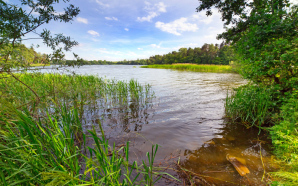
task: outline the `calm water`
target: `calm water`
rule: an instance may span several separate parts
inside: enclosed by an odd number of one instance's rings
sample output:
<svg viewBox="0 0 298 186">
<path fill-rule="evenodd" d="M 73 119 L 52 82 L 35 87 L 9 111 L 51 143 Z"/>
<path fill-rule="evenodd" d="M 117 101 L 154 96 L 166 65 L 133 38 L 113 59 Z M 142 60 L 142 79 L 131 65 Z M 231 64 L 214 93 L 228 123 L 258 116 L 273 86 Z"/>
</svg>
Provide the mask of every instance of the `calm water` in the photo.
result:
<svg viewBox="0 0 298 186">
<path fill-rule="evenodd" d="M 155 97 L 150 103 L 143 107 L 139 107 L 133 104 L 130 105 L 130 112 L 119 112 L 119 108 L 109 108 L 99 112 L 93 113 L 86 112 L 85 129 L 91 129 L 93 125 L 97 121 L 101 121 L 108 136 L 112 142 L 121 143 L 125 140 L 131 140 L 131 153 L 132 159 L 140 160 L 145 158 L 145 152 L 151 152 L 151 148 L 152 144 L 160 144 L 155 162 L 164 164 L 173 161 L 177 161 L 179 157 L 181 166 L 203 177 L 207 181 L 216 185 L 262 185 L 261 180 L 265 169 L 267 171 L 273 170 L 270 160 L 270 153 L 268 139 L 262 134 L 258 136 L 258 131 L 247 129 L 239 125 L 232 124 L 229 120 L 224 119 L 224 103 L 227 95 L 227 91 L 246 83 L 238 74 L 206 73 L 190 72 L 160 69 L 143 69 L 138 67 L 128 66 L 84 66 L 74 70 L 78 74 L 87 74 L 97 75 L 108 79 L 125 80 L 135 79 L 142 84 L 150 84 L 155 93 Z M 246 177 L 241 177 L 226 159 L 227 154 L 242 158 L 246 160 L 247 166 L 251 173 Z M 259 145 L 259 140 L 263 140 L 262 146 Z M 264 167 L 261 160 L 262 155 Z M 168 185 L 175 185 L 173 182 Z"/>
</svg>

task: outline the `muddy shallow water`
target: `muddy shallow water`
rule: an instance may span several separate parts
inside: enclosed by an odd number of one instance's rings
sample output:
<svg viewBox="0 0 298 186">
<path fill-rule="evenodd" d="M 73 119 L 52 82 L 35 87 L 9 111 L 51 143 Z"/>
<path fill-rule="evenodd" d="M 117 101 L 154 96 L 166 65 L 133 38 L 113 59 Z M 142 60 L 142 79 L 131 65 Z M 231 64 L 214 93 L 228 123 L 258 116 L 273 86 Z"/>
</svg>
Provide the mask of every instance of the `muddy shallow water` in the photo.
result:
<svg viewBox="0 0 298 186">
<path fill-rule="evenodd" d="M 142 84 L 151 84 L 156 97 L 148 101 L 148 103 L 141 105 L 133 103 L 129 104 L 129 111 L 119 107 L 111 107 L 97 112 L 85 110 L 86 119 L 84 123 L 85 130 L 91 129 L 94 124 L 101 121 L 105 131 L 111 142 L 121 143 L 124 140 L 131 140 L 131 159 L 141 160 L 146 158 L 144 153 L 151 152 L 152 144 L 160 144 L 155 162 L 161 162 L 167 157 L 174 157 L 173 160 L 180 159 L 180 165 L 212 184 L 219 185 L 263 185 L 262 179 L 266 181 L 267 175 L 263 179 L 264 168 L 266 172 L 274 170 L 274 166 L 271 162 L 270 142 L 263 133 L 258 135 L 259 130 L 247 129 L 240 125 L 236 125 L 224 117 L 224 105 L 228 90 L 246 83 L 239 75 L 235 74 L 211 73 L 204 73 L 180 71 L 161 69 L 143 69 L 138 67 L 128 66 L 84 66 L 74 70 L 78 74 L 92 74 L 109 79 L 126 80 L 135 79 Z M 245 177 L 241 177 L 226 158 L 227 154 L 245 159 L 250 173 Z"/>
</svg>

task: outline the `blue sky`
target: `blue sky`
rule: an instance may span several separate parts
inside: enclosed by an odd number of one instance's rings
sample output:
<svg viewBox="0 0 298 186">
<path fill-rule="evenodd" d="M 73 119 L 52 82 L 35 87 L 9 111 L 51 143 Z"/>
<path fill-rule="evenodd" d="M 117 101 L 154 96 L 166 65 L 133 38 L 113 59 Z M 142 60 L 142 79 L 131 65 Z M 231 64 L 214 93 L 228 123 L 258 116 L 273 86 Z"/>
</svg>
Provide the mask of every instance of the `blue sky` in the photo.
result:
<svg viewBox="0 0 298 186">
<path fill-rule="evenodd" d="M 207 17 L 204 12 L 196 12 L 196 7 L 200 5 L 198 0 L 145 0 L 72 0 L 69 2 L 80 8 L 80 14 L 76 17 L 72 23 L 51 22 L 43 27 L 39 27 L 39 32 L 44 28 L 48 28 L 54 34 L 62 33 L 81 43 L 73 48 L 72 52 L 87 60 L 104 60 L 113 61 L 139 59 L 144 59 L 157 54 L 165 54 L 183 47 L 200 47 L 205 43 L 222 43 L 216 39 L 216 35 L 224 31 L 220 15 L 215 9 L 212 16 Z M 39 44 L 41 46 L 35 50 L 44 53 L 50 53 L 50 49 L 46 48 L 40 41 L 36 40 L 24 41 L 27 46 Z M 63 12 L 63 8 L 67 5 L 61 1 L 57 6 L 57 12 Z M 72 53 L 66 53 L 66 59 L 72 59 Z M 6 0 L 11 3 L 20 2 L 16 0 Z M 292 0 L 292 2 L 297 3 L 297 0 Z M 35 37 L 32 34 L 27 37 Z"/>
<path fill-rule="evenodd" d="M 69 2 L 80 8 L 80 13 L 71 24 L 69 23 L 52 22 L 46 26 L 53 34 L 62 33 L 81 43 L 71 51 L 79 54 L 79 56 L 87 60 L 106 60 L 113 61 L 150 58 L 150 56 L 158 54 L 165 54 L 183 47 L 200 47 L 205 43 L 222 43 L 216 39 L 216 35 L 223 32 L 223 23 L 217 11 L 211 17 L 207 17 L 204 12 L 196 12 L 196 8 L 200 3 L 196 0 L 145 0 L 72 0 Z M 34 40 L 23 42 L 28 46 L 35 44 L 40 44 L 40 47 L 36 50 L 43 53 L 49 53 L 51 49 L 47 49 L 40 41 Z M 57 4 L 57 9 L 58 13 L 63 11 L 63 8 L 68 4 L 62 3 Z M 66 58 L 71 59 L 73 54 L 67 53 Z M 7 2 L 19 2 L 15 0 L 10 0 Z M 39 31 L 44 28 L 42 26 Z"/>
<path fill-rule="evenodd" d="M 79 54 L 79 56 L 87 60 L 106 60 L 113 61 L 150 58 L 150 56 L 158 54 L 165 54 L 183 47 L 200 47 L 205 43 L 220 43 L 221 41 L 216 40 L 216 35 L 223 31 L 223 24 L 218 13 L 215 11 L 213 16 L 207 17 L 204 12 L 197 13 L 196 8 L 200 3 L 196 0 L 162 0 L 149 0 L 145 1 L 141 0 L 72 0 L 69 2 L 80 8 L 80 14 L 76 17 L 72 23 L 51 22 L 38 30 L 39 32 L 44 28 L 48 28 L 53 34 L 62 33 L 81 43 L 71 51 Z M 41 45 L 36 50 L 43 53 L 50 53 L 50 49 L 48 49 L 38 40 L 23 41 L 29 47 L 32 43 Z M 63 11 L 63 8 L 68 4 L 62 3 L 57 4 L 57 9 L 58 13 Z M 65 58 L 72 59 L 72 53 L 67 53 Z M 9 2 L 18 2 L 18 1 L 9 0 Z M 27 37 L 35 37 L 32 34 Z"/>
</svg>

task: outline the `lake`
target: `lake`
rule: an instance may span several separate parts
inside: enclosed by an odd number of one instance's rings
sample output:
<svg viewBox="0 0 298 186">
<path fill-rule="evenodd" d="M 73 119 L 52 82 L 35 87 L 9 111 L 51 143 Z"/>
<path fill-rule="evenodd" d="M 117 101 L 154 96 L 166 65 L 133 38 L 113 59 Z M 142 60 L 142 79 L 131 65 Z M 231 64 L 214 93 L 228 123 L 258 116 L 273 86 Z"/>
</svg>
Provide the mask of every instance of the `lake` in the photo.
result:
<svg viewBox="0 0 298 186">
<path fill-rule="evenodd" d="M 225 117 L 225 110 L 224 106 L 227 95 L 232 93 L 233 89 L 247 83 L 240 75 L 231 73 L 205 73 L 158 69 L 150 69 L 133 66 L 93 65 L 95 66 L 83 66 L 79 68 L 65 68 L 79 74 L 95 75 L 109 79 L 122 80 L 128 81 L 133 78 L 142 84 L 150 84 L 154 93 L 154 98 L 141 106 L 131 103 L 129 111 L 125 112 L 116 107 L 106 108 L 102 110 L 90 111 L 86 107 L 85 118 L 83 122 L 85 130 L 90 129 L 96 123 L 101 122 L 108 138 L 113 142 L 120 145 L 124 141 L 130 140 L 131 159 L 139 160 L 146 159 L 145 152 L 151 152 L 152 144 L 160 144 L 155 161 L 156 165 L 167 166 L 179 168 L 172 161 L 179 161 L 181 166 L 192 172 L 208 182 L 217 185 L 262 185 L 263 173 L 274 170 L 274 165 L 271 161 L 270 140 L 262 133 L 258 135 L 259 130 L 247 129 L 243 126 L 234 123 Z M 250 172 L 246 177 L 241 177 L 226 158 L 227 154 L 244 159 Z M 169 169 L 168 172 L 178 177 L 186 177 L 181 173 L 177 174 Z M 51 72 L 54 70 L 43 69 L 42 72 Z M 169 180 L 169 185 L 176 185 Z"/>
</svg>

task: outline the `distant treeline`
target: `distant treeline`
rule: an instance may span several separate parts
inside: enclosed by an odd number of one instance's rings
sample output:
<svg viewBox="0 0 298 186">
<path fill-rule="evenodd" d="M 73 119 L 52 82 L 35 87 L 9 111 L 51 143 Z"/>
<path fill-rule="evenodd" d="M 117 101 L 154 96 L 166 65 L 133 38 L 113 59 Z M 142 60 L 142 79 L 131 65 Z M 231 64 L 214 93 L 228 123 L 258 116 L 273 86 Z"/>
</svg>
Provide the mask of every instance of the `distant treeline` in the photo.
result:
<svg viewBox="0 0 298 186">
<path fill-rule="evenodd" d="M 223 43 L 219 44 L 205 44 L 201 47 L 191 48 L 181 48 L 177 51 L 174 51 L 164 55 L 156 55 L 152 56 L 148 59 L 127 60 L 115 62 L 103 60 L 83 61 L 83 65 L 142 65 L 165 64 L 182 63 L 205 64 L 211 64 L 228 65 L 231 61 L 235 61 L 237 57 L 236 56 L 231 46 L 230 46 Z M 70 62 L 72 61 L 67 61 Z"/>
<path fill-rule="evenodd" d="M 43 54 L 35 51 L 33 47 L 28 48 L 23 44 L 17 43 L 19 44 L 15 44 L 14 47 L 11 44 L 7 45 L 2 45 L 0 49 L 0 66 L 5 65 L 10 65 L 14 64 L 18 66 L 24 66 L 34 64 L 49 64 L 49 60 L 46 54 Z M 9 59 L 6 64 L 1 63 L 7 55 L 7 54 L 11 54 L 9 55 Z"/>
</svg>

